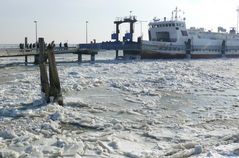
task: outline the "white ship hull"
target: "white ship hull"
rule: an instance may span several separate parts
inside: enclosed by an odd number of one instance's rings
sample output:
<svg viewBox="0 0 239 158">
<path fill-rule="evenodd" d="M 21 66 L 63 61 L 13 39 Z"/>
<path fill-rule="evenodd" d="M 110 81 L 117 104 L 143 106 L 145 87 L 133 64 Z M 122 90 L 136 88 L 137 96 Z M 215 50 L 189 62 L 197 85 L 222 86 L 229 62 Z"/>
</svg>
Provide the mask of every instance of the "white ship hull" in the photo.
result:
<svg viewBox="0 0 239 158">
<path fill-rule="evenodd" d="M 184 45 L 175 45 L 168 43 L 163 42 L 159 42 L 143 41 L 142 44 L 142 48 L 141 57 L 144 58 L 189 58 L 187 57 L 194 58 L 210 58 L 229 57 L 239 57 L 239 43 L 237 48 L 237 46 L 227 46 L 224 53 L 223 53 L 220 45 L 218 46 L 211 46 L 207 44 L 204 45 L 206 46 L 201 46 L 197 45 L 192 47 L 189 54 L 186 53 L 186 46 Z"/>
</svg>

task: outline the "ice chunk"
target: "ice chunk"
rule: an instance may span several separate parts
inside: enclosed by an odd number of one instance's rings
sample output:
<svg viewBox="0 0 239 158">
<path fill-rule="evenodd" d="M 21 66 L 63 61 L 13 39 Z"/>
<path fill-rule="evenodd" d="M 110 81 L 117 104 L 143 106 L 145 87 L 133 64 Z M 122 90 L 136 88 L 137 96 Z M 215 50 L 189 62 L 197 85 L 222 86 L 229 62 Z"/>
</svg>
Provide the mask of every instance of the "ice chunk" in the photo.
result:
<svg viewBox="0 0 239 158">
<path fill-rule="evenodd" d="M 61 113 L 57 111 L 58 112 L 56 112 L 49 116 L 50 119 L 54 121 L 60 120 L 59 121 L 63 119 L 63 117 Z"/>
<path fill-rule="evenodd" d="M 232 152 L 236 155 L 239 156 L 239 148 L 237 148 Z"/>
<path fill-rule="evenodd" d="M 3 130 L 5 131 L 0 131 L 0 137 L 2 137 L 4 139 L 12 139 L 16 137 L 17 137 L 17 136 L 13 130 Z"/>
<path fill-rule="evenodd" d="M 7 150 L 0 150 L 0 158 L 18 158 L 19 157 L 19 153 L 15 151 L 6 149 Z"/>
<path fill-rule="evenodd" d="M 194 149 L 194 154 L 198 155 L 198 154 L 202 153 L 203 150 L 201 145 L 196 145 Z"/>
</svg>

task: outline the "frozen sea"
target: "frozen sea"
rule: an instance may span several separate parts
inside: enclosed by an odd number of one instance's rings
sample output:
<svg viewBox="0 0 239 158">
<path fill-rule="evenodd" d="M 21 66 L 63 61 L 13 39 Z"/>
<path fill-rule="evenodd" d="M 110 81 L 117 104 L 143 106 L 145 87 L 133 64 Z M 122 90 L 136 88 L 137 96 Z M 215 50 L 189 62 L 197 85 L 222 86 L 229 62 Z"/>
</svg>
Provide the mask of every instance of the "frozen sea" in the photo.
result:
<svg viewBox="0 0 239 158">
<path fill-rule="evenodd" d="M 68 63 L 57 63 L 65 103 L 63 107 L 53 103 L 46 105 L 41 98 L 39 72 L 39 67 L 34 65 L 23 66 L 24 58 L 0 58 L 0 157 L 19 158 L 72 157 L 81 158 L 106 157 L 121 158 L 125 157 L 134 158 L 182 158 L 186 157 L 205 158 L 239 157 L 239 59 L 232 59 L 174 60 L 112 60 L 115 54 L 111 52 L 105 52 L 97 56 L 95 64 L 86 63 L 78 64 L 73 62 L 78 57 L 64 55 L 56 57 L 59 62 L 67 59 Z M 83 60 L 90 60 L 87 56 Z"/>
</svg>

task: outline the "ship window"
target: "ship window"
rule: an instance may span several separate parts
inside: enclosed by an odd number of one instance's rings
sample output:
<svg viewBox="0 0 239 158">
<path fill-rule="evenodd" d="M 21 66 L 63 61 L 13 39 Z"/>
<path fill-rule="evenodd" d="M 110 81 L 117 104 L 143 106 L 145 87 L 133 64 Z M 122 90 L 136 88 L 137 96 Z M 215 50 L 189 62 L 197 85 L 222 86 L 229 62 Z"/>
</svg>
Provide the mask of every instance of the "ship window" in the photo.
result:
<svg viewBox="0 0 239 158">
<path fill-rule="evenodd" d="M 156 32 L 156 35 L 157 41 L 168 42 L 170 42 L 170 37 L 169 32 Z"/>
<path fill-rule="evenodd" d="M 171 27 L 171 24 L 169 24 L 169 27 Z"/>
<path fill-rule="evenodd" d="M 183 31 L 182 29 L 181 34 L 182 32 L 182 36 L 188 36 L 188 35 L 187 31 Z"/>
<path fill-rule="evenodd" d="M 156 26 L 159 27 L 159 25 Z"/>
<path fill-rule="evenodd" d="M 175 27 L 175 24 L 173 22 L 172 26 Z"/>
</svg>

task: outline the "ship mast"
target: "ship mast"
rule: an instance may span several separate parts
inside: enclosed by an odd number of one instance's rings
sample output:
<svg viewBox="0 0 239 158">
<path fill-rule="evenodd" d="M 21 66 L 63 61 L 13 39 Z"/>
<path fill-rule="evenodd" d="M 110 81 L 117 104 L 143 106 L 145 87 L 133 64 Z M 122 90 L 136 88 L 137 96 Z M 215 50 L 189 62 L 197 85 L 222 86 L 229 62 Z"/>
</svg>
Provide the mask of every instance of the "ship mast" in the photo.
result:
<svg viewBox="0 0 239 158">
<path fill-rule="evenodd" d="M 239 23 L 239 5 L 236 11 L 237 11 L 237 33 L 239 33 L 238 31 Z"/>
<path fill-rule="evenodd" d="M 179 13 L 177 6 L 175 10 L 174 9 L 175 15 L 175 19 L 177 22 L 178 18 L 178 11 Z"/>
<path fill-rule="evenodd" d="M 180 17 L 179 13 L 182 12 L 184 15 L 184 12 L 182 10 L 178 9 L 178 8 L 177 6 L 175 10 L 173 10 L 172 15 L 172 20 L 178 21 L 178 20 Z M 175 18 L 174 16 L 175 14 Z"/>
</svg>

